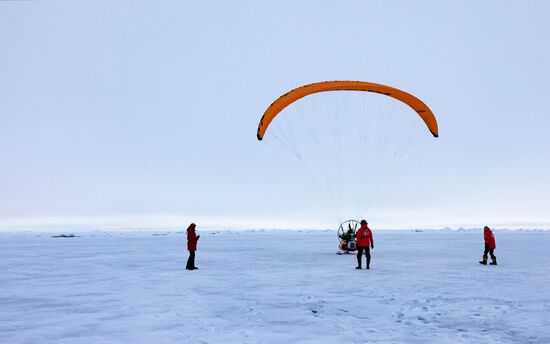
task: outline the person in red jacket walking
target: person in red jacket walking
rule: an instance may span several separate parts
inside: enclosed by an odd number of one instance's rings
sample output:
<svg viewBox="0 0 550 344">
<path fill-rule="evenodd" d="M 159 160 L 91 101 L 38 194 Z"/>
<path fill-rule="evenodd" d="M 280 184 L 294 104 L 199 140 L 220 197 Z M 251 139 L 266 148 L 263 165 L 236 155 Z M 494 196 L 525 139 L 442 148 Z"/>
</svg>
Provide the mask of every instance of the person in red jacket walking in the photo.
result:
<svg viewBox="0 0 550 344">
<path fill-rule="evenodd" d="M 368 226 L 368 223 L 364 220 L 361 221 L 361 226 L 356 234 L 356 244 L 358 253 L 357 254 L 357 265 L 356 269 L 362 269 L 362 259 L 363 251 L 365 251 L 366 259 L 366 269 L 370 269 L 370 259 L 371 261 L 370 249 L 374 249 L 374 243 L 373 239 L 372 232 Z"/>
<path fill-rule="evenodd" d="M 187 229 L 187 246 L 189 253 L 189 257 L 187 261 L 186 269 L 189 270 L 193 270 L 198 269 L 195 265 L 195 252 L 197 249 L 197 241 L 199 240 L 200 236 L 201 235 L 196 235 L 195 229 L 196 225 L 192 222 Z"/>
<path fill-rule="evenodd" d="M 494 254 L 494 249 L 496 248 L 496 244 L 494 236 L 491 230 L 488 226 L 484 226 L 484 237 L 485 247 L 483 256 L 482 261 L 479 262 L 480 264 L 487 265 L 488 253 L 490 254 L 492 262 L 491 261 L 490 265 L 497 265 L 496 257 Z"/>
</svg>

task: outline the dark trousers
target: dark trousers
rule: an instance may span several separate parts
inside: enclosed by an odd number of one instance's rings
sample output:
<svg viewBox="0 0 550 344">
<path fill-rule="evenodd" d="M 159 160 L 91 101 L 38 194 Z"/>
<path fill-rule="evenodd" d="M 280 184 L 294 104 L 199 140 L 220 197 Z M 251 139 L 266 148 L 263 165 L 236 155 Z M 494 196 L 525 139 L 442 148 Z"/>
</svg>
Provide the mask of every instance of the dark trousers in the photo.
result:
<svg viewBox="0 0 550 344">
<path fill-rule="evenodd" d="M 193 270 L 195 267 L 195 251 L 189 251 L 189 257 L 187 261 L 186 269 L 191 270 Z"/>
<path fill-rule="evenodd" d="M 358 246 L 357 249 L 357 259 L 358 267 L 361 267 L 362 265 L 361 263 L 362 259 L 363 251 L 365 251 L 366 259 L 366 263 L 367 263 L 366 267 L 368 268 L 370 265 L 371 256 L 370 253 L 370 247 L 364 247 Z"/>
<path fill-rule="evenodd" d="M 488 253 L 489 253 L 492 259 L 495 259 L 494 250 L 495 249 L 491 248 L 486 244 L 485 243 L 485 248 L 483 256 L 486 257 L 487 257 Z"/>
</svg>

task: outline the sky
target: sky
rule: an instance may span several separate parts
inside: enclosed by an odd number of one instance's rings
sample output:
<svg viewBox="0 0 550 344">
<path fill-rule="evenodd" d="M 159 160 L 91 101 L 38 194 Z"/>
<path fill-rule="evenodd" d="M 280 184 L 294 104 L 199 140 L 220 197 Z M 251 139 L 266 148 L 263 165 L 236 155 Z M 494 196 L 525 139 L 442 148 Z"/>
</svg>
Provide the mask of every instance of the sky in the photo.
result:
<svg viewBox="0 0 550 344">
<path fill-rule="evenodd" d="M 59 228 L 186 228 L 190 221 L 206 228 L 334 228 L 334 222 L 296 174 L 284 170 L 256 137 L 257 124 L 265 108 L 282 93 L 300 85 L 323 80 L 361 80 L 390 85 L 415 94 L 427 103 L 439 119 L 440 137 L 425 149 L 420 171 L 403 174 L 395 182 L 400 192 L 387 191 L 385 201 L 372 209 L 368 221 L 372 228 L 465 228 L 489 225 L 498 228 L 550 228 L 550 117 L 550 91 L 549 3 L 545 1 L 202 1 L 198 2 L 162 1 L 0 1 L 0 230 Z"/>
</svg>

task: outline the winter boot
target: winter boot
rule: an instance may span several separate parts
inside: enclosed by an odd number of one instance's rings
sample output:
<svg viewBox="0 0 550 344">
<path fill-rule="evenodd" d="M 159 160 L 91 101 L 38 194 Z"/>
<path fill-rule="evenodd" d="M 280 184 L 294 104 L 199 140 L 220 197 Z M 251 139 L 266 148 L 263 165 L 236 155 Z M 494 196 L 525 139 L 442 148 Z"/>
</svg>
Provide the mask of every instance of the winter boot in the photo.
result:
<svg viewBox="0 0 550 344">
<path fill-rule="evenodd" d="M 491 257 L 492 263 L 491 261 L 490 265 L 497 265 L 497 263 L 496 256 L 492 256 L 494 257 Z"/>
<path fill-rule="evenodd" d="M 360 270 L 363 268 L 360 266 L 358 266 L 354 269 L 358 269 Z"/>
<path fill-rule="evenodd" d="M 488 257 L 484 255 L 481 262 L 480 260 L 479 262 L 480 264 L 487 265 L 487 259 Z"/>
</svg>

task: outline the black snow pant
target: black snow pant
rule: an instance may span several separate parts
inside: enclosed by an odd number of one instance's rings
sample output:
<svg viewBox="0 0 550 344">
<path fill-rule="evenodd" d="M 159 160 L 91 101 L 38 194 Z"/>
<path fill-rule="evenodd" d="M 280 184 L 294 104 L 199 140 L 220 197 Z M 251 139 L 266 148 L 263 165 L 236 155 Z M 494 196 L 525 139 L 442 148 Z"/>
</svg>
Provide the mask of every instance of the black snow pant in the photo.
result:
<svg viewBox="0 0 550 344">
<path fill-rule="evenodd" d="M 483 256 L 486 257 L 488 256 L 488 252 L 493 260 L 495 259 L 494 250 L 495 249 L 491 248 L 486 244 L 485 243 L 485 248 Z"/>
<path fill-rule="evenodd" d="M 189 257 L 187 261 L 186 269 L 191 270 L 193 270 L 195 267 L 195 251 L 189 251 Z"/>
<path fill-rule="evenodd" d="M 362 265 L 362 259 L 363 251 L 365 251 L 366 259 L 366 263 L 367 263 L 366 267 L 369 268 L 370 266 L 371 255 L 370 254 L 370 247 L 366 246 L 368 247 L 357 246 L 357 261 L 358 267 L 361 267 Z"/>
</svg>

